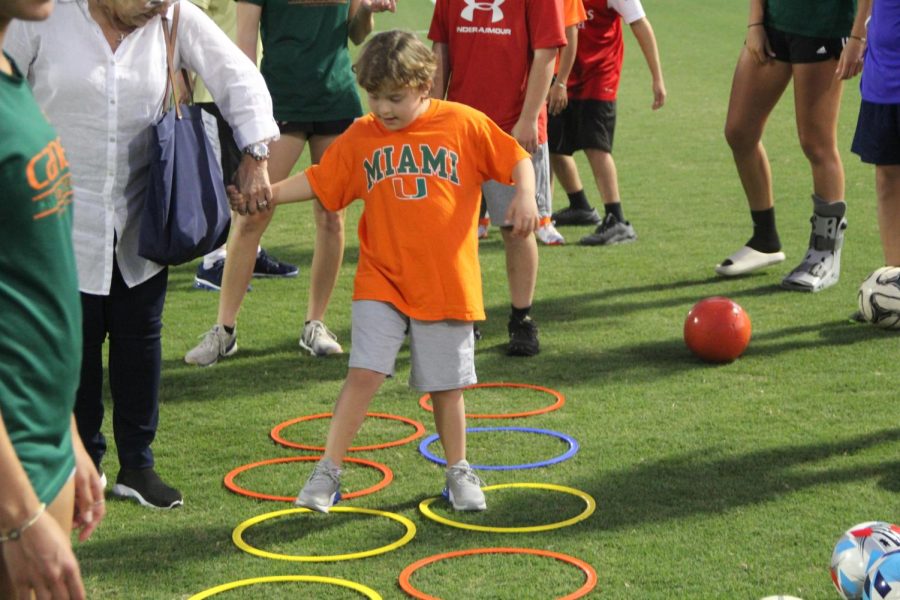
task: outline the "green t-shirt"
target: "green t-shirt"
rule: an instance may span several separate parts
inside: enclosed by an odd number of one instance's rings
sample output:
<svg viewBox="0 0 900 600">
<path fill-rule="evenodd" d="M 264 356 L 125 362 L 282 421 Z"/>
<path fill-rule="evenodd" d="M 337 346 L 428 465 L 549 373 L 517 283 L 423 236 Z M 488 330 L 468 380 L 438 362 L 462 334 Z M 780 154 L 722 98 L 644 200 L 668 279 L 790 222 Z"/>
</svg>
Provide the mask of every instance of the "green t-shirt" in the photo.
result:
<svg viewBox="0 0 900 600">
<path fill-rule="evenodd" d="M 766 5 L 766 24 L 780 31 L 809 37 L 836 38 L 848 36 L 854 20 L 856 8 L 856 0 L 767 0 Z"/>
<path fill-rule="evenodd" d="M 348 22 L 349 2 L 344 0 L 242 0 L 261 6 L 261 34 L 263 50 L 261 70 L 273 99 L 274 118 L 279 121 L 319 122 L 361 117 L 362 109 L 351 65 L 348 47 Z"/>
<path fill-rule="evenodd" d="M 72 191 L 67 159 L 54 130 L 47 122 L 34 99 L 26 81 L 17 73 L 12 77 L 0 72 L 0 289 L 0 409 L 7 432 L 40 500 L 49 503 L 55 498 L 75 467 L 70 428 L 79 378 L 82 350 L 82 317 L 72 239 Z"/>
</svg>

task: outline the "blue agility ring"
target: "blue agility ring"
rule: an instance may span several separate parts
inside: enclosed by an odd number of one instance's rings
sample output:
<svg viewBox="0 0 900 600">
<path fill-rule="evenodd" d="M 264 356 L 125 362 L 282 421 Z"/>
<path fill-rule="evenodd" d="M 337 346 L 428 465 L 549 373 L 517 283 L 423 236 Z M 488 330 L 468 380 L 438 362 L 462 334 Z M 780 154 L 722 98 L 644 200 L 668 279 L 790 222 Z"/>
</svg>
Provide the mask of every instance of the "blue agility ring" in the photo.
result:
<svg viewBox="0 0 900 600">
<path fill-rule="evenodd" d="M 505 431 L 513 431 L 546 435 L 557 438 L 567 443 L 568 449 L 561 455 L 542 461 L 512 465 L 470 465 L 475 470 L 522 470 L 549 466 L 567 460 L 576 454 L 579 449 L 579 443 L 573 438 L 565 434 L 551 430 L 522 427 L 475 427 L 466 429 L 466 433 Z M 446 466 L 447 460 L 435 455 L 428 450 L 429 446 L 440 438 L 438 434 L 433 434 L 423 439 L 419 446 L 420 453 L 429 460 L 438 464 Z"/>
</svg>

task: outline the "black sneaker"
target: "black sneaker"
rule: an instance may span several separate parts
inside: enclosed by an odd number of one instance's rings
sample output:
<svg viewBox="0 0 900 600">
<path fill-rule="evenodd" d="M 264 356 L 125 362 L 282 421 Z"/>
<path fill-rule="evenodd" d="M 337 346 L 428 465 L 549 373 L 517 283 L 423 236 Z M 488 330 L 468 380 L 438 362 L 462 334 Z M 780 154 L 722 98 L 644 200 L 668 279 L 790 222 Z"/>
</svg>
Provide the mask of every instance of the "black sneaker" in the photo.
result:
<svg viewBox="0 0 900 600">
<path fill-rule="evenodd" d="M 635 241 L 637 238 L 634 228 L 629 221 L 620 221 L 611 213 L 606 215 L 601 224 L 596 228 L 595 232 L 582 238 L 579 242 L 582 245 L 594 246 L 603 245 L 607 246 Z"/>
<path fill-rule="evenodd" d="M 552 214 L 551 219 L 556 226 L 583 225 L 596 225 L 601 222 L 601 218 L 595 208 L 585 209 L 578 209 L 570 207 L 556 212 Z"/>
<path fill-rule="evenodd" d="M 224 259 L 220 259 L 215 262 L 211 268 L 206 269 L 202 261 L 198 266 L 194 281 L 194 288 L 201 289 L 212 291 L 220 291 L 222 283 L 224 268 Z"/>
<path fill-rule="evenodd" d="M 122 468 L 119 472 L 116 483 L 111 490 L 112 495 L 121 498 L 129 498 L 137 500 L 141 505 L 150 508 L 169 509 L 184 505 L 181 492 L 164 483 L 152 467 L 144 469 L 128 469 Z"/>
<path fill-rule="evenodd" d="M 261 249 L 257 256 L 253 274 L 254 277 L 283 277 L 288 278 L 297 276 L 299 272 L 299 268 L 294 265 L 280 261 L 267 253 L 264 249 Z"/>
<path fill-rule="evenodd" d="M 537 355 L 540 350 L 538 335 L 538 328 L 534 322 L 529 316 L 522 320 L 511 318 L 508 323 L 509 341 L 507 350 L 507 354 L 511 356 L 523 356 L 527 357 Z"/>
</svg>

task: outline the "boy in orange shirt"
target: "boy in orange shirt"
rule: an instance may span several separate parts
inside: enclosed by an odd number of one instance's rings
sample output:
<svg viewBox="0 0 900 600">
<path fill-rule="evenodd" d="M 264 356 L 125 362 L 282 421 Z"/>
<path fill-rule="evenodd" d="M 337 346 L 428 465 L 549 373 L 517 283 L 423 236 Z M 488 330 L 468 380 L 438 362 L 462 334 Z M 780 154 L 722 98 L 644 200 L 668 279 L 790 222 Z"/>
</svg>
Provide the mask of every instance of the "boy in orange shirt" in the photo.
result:
<svg viewBox="0 0 900 600">
<path fill-rule="evenodd" d="M 323 456 L 294 503 L 326 513 L 340 497 L 339 465 L 364 419 L 368 405 L 386 377 L 393 372 L 395 359 L 407 333 L 410 339 L 411 370 L 410 386 L 433 395 L 435 423 L 447 462 L 445 495 L 456 510 L 484 510 L 486 506 L 479 479 L 466 460 L 466 429 L 462 388 L 475 383 L 473 321 L 484 319 L 476 227 L 482 183 L 492 179 L 515 185 L 515 195 L 505 219 L 517 237 L 530 236 L 537 225 L 533 170 L 528 153 L 484 114 L 463 105 L 429 98 L 436 65 L 433 53 L 410 32 L 390 31 L 376 35 L 364 48 L 355 67 L 359 84 L 367 91 L 371 114 L 359 119 L 327 149 L 319 164 L 273 186 L 273 203 L 280 204 L 317 198 L 325 208 L 336 212 L 360 197 L 366 204 L 359 224 L 360 256 L 354 285 L 349 372 L 335 406 Z M 243 201 L 234 188 L 229 188 L 233 203 Z"/>
</svg>

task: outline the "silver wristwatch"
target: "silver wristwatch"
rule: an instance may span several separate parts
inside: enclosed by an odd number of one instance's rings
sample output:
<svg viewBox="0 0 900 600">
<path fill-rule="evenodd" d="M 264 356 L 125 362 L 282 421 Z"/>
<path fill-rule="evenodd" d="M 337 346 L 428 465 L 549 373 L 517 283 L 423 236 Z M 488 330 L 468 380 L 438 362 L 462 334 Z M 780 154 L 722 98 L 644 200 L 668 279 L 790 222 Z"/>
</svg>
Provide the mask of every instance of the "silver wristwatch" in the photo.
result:
<svg viewBox="0 0 900 600">
<path fill-rule="evenodd" d="M 250 156 L 256 160 L 259 161 L 265 160 L 269 158 L 269 148 L 267 144 L 263 142 L 251 143 L 243 149 L 242 153 Z"/>
</svg>

